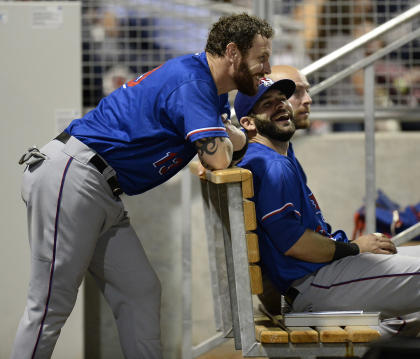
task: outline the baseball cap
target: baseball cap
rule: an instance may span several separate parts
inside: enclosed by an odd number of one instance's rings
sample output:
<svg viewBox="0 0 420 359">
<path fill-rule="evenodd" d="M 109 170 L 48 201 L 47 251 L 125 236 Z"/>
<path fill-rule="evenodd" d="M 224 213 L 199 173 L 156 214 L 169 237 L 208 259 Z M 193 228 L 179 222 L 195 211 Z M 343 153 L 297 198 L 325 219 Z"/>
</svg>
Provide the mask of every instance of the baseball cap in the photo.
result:
<svg viewBox="0 0 420 359">
<path fill-rule="evenodd" d="M 238 120 L 245 116 L 247 116 L 256 103 L 264 93 L 270 89 L 277 88 L 288 98 L 292 96 L 295 90 L 295 84 L 292 80 L 288 79 L 283 79 L 276 82 L 269 78 L 265 77 L 266 78 L 261 78 L 257 94 L 253 96 L 249 96 L 242 93 L 238 91 L 234 103 L 234 107 L 236 115 Z"/>
</svg>

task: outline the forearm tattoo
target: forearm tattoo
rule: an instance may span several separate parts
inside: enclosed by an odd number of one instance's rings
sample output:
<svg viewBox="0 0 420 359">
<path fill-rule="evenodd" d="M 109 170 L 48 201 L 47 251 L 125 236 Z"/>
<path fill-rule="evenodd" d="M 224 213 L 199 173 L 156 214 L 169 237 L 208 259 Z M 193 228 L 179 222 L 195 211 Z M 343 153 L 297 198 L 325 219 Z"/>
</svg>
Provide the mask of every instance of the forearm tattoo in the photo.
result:
<svg viewBox="0 0 420 359">
<path fill-rule="evenodd" d="M 195 144 L 197 151 L 198 155 L 201 157 L 204 155 L 212 155 L 216 153 L 218 148 L 217 139 L 216 137 L 210 137 L 206 138 L 203 138 L 196 141 L 195 140 Z M 225 138 L 221 137 L 220 136 L 220 141 L 223 142 Z"/>
</svg>

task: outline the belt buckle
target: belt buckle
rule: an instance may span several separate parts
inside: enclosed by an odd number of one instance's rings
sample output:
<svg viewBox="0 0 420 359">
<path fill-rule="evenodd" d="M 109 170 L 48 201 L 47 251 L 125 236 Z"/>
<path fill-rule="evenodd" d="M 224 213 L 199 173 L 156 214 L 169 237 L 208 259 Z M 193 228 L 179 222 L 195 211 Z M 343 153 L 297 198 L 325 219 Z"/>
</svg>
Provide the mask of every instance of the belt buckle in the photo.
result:
<svg viewBox="0 0 420 359">
<path fill-rule="evenodd" d="M 112 188 L 111 186 L 112 191 L 115 196 L 119 196 L 119 195 L 123 194 L 123 192 L 121 188 L 120 187 Z"/>
</svg>

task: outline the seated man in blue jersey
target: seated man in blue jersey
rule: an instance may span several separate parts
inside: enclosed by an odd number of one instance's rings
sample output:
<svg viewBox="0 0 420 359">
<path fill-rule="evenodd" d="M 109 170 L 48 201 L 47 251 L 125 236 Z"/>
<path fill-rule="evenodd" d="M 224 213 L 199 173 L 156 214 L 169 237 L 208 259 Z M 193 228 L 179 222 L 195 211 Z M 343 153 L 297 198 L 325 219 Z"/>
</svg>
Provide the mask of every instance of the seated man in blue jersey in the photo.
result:
<svg viewBox="0 0 420 359">
<path fill-rule="evenodd" d="M 276 82 L 277 81 L 283 79 L 291 79 L 295 84 L 295 90 L 292 95 L 288 98 L 293 110 L 293 120 L 296 130 L 300 129 L 305 130 L 309 129 L 311 123 L 309 118 L 311 109 L 312 99 L 309 93 L 310 85 L 305 75 L 295 67 L 287 65 L 275 65 L 271 67 L 271 71 L 269 78 Z M 264 307 L 273 315 L 281 314 L 282 310 L 282 301 L 281 294 L 273 285 L 267 275 L 263 275 L 263 285 L 264 289 L 263 293 L 258 296 Z M 302 175 L 306 183 L 306 176 L 302 168 Z M 300 166 L 299 160 L 296 165 Z"/>
<path fill-rule="evenodd" d="M 257 221 L 262 270 L 279 292 L 283 294 L 294 311 L 356 310 L 381 311 L 383 333 L 393 331 L 388 329 L 394 323 L 392 318 L 407 314 L 408 323 L 412 320 L 414 326 L 406 325 L 406 334 L 418 333 L 418 312 L 420 308 L 420 250 L 416 248 L 410 250 L 415 257 L 398 254 L 394 244 L 385 236 L 379 233 L 363 235 L 351 243 L 342 230 L 333 231 L 324 218 L 314 195 L 308 187 L 302 170 L 295 157 L 290 139 L 295 132 L 292 107 L 287 99 L 294 93 L 295 87 L 293 81 L 286 79 L 275 82 L 267 78 L 262 80 L 257 95 L 251 96 L 238 92 L 234 105 L 237 117 L 249 138 L 248 150 L 238 166 L 251 170 L 253 174 Z"/>
</svg>

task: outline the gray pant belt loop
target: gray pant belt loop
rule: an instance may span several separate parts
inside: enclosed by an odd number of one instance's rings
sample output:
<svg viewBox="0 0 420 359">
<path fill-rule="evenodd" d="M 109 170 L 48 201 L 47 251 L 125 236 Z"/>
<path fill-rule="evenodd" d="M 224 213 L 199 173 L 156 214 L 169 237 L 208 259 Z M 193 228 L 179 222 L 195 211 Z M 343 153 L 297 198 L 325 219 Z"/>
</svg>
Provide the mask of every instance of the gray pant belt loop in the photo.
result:
<svg viewBox="0 0 420 359">
<path fill-rule="evenodd" d="M 89 162 L 94 166 L 95 166 L 100 173 L 103 174 L 105 169 L 109 166 L 108 165 L 98 154 L 95 154 L 90 160 Z M 121 195 L 123 193 L 122 189 L 121 189 L 116 176 L 111 176 L 107 181 L 114 195 L 117 196 Z M 58 135 L 55 139 L 65 144 L 70 139 L 71 135 L 64 131 Z"/>
<path fill-rule="evenodd" d="M 284 295 L 284 298 L 288 305 L 292 307 L 295 299 L 300 293 L 297 289 L 293 287 L 289 287 Z"/>
</svg>

